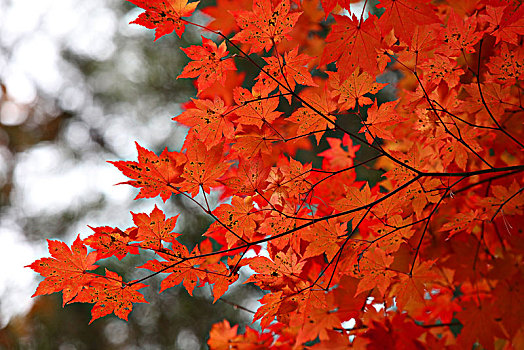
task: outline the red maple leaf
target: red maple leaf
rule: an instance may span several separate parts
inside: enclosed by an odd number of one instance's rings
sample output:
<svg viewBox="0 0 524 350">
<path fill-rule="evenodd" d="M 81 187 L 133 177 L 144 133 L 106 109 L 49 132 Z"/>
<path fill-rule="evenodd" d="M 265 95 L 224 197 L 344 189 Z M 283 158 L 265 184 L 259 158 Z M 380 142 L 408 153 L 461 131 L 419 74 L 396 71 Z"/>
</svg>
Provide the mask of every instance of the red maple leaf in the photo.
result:
<svg viewBox="0 0 524 350">
<path fill-rule="evenodd" d="M 140 246 L 143 247 L 161 250 L 163 249 L 163 245 L 162 241 L 167 242 L 174 242 L 176 238 L 180 234 L 172 232 L 175 227 L 178 216 L 173 217 L 166 219 L 165 215 L 156 205 L 150 215 L 143 213 L 137 213 L 139 214 L 132 213 L 134 223 L 138 228 L 138 233 L 136 239 L 137 241 L 141 241 Z"/>
<path fill-rule="evenodd" d="M 296 109 L 288 119 L 290 121 L 298 124 L 297 134 L 301 135 L 305 135 L 309 133 L 314 133 L 318 145 L 327 128 L 328 127 L 333 125 L 335 118 L 331 113 L 337 109 L 337 103 L 332 100 L 326 86 L 320 93 L 314 92 L 310 89 L 306 90 L 300 94 L 300 97 L 313 107 L 315 110 L 307 106 Z"/>
<path fill-rule="evenodd" d="M 93 265 L 97 260 L 97 252 L 87 253 L 87 249 L 78 235 L 70 249 L 65 243 L 58 241 L 48 240 L 48 247 L 52 258 L 44 258 L 37 260 L 30 265 L 26 266 L 45 277 L 39 284 L 33 296 L 48 294 L 61 291 L 63 294 L 63 305 L 67 304 L 80 292 L 84 285 L 89 283 L 93 279 L 93 275 L 87 272 L 95 269 L 99 266 Z"/>
<path fill-rule="evenodd" d="M 330 86 L 332 89 L 332 97 L 338 97 L 339 109 L 353 109 L 357 105 L 361 107 L 365 105 L 373 104 L 373 102 L 369 97 L 365 97 L 366 94 L 375 94 L 388 83 L 377 83 L 373 77 L 366 72 L 360 72 L 357 67 L 345 80 L 340 79 L 340 74 L 328 72 L 330 76 Z"/>
<path fill-rule="evenodd" d="M 160 195 L 164 202 L 171 196 L 175 186 L 181 181 L 180 176 L 182 172 L 183 161 L 184 159 L 182 154 L 174 152 L 170 152 L 166 149 L 158 156 L 154 153 L 142 147 L 136 142 L 138 154 L 138 162 L 126 161 L 108 161 L 113 164 L 126 176 L 134 180 L 120 183 L 123 184 L 128 184 L 134 187 L 140 188 L 140 193 L 134 198 L 148 198 Z"/>
<path fill-rule="evenodd" d="M 520 62 L 524 62 L 524 47 L 520 46 L 516 48 L 510 47 L 512 46 L 505 43 L 501 46 L 500 56 L 496 56 L 492 58 L 487 66 L 492 74 L 490 81 L 494 81 L 503 83 L 505 87 L 516 83 L 520 80 L 524 80 L 524 65 Z"/>
<path fill-rule="evenodd" d="M 230 165 L 224 161 L 223 150 L 223 145 L 219 144 L 208 149 L 204 143 L 196 139 L 188 141 L 186 139 L 187 149 L 186 155 L 187 161 L 183 170 L 182 177 L 184 180 L 181 184 L 180 190 L 189 192 L 192 196 L 196 196 L 201 189 L 209 194 L 211 187 L 217 187 L 221 185 L 218 180 L 225 172 Z"/>
<path fill-rule="evenodd" d="M 524 35 L 524 7 L 516 3 L 512 6 L 505 2 L 495 2 L 492 4 L 502 4 L 502 6 L 493 6 L 489 3 L 486 7 L 486 14 L 481 16 L 481 19 L 485 21 L 490 26 L 486 31 L 496 37 L 496 43 L 503 41 L 516 45 L 518 45 L 518 37 Z"/>
<path fill-rule="evenodd" d="M 29 265 L 45 277 L 34 295 L 63 291 L 65 304 L 75 301 L 94 303 L 93 319 L 112 313 L 126 319 L 134 302 L 144 302 L 138 283 L 150 278 L 161 280 L 161 291 L 182 284 L 191 295 L 198 286 L 218 300 L 247 311 L 250 307 L 226 293 L 244 267 L 253 269 L 247 282 L 258 285 L 264 295 L 253 314 L 264 333 L 247 328 L 240 333 L 226 321 L 213 327 L 208 345 L 216 349 L 390 349 L 503 348 L 520 347 L 523 336 L 519 298 L 522 294 L 522 231 L 524 167 L 522 105 L 524 7 L 516 0 L 460 0 L 456 1 L 394 0 L 368 1 L 356 12 L 351 0 L 215 0 L 207 12 L 215 18 L 208 27 L 186 20 L 199 3 L 182 0 L 132 1 L 146 9 L 135 22 L 156 29 L 156 38 L 175 30 L 179 36 L 187 23 L 213 36 L 183 50 L 192 59 L 179 76 L 193 79 L 198 98 L 184 104 L 185 112 L 173 119 L 190 127 L 181 151 L 157 154 L 138 146 L 138 161 L 113 162 L 140 191 L 137 198 L 160 196 L 165 201 L 174 193 L 214 220 L 201 239 L 180 241 L 174 230 L 176 219 L 167 217 L 157 206 L 149 213 L 132 213 L 135 226 L 124 231 L 110 226 L 98 227 L 83 241 L 77 239 L 71 248 L 50 240 L 51 256 Z M 141 265 L 148 270 L 140 280 L 124 283 L 116 273 L 94 274 L 95 261 L 140 252 L 157 256 Z M 392 85 L 377 94 L 384 85 L 379 80 Z M 86 244 L 96 251 L 88 255 Z"/>
<path fill-rule="evenodd" d="M 468 17 L 465 19 L 454 11 L 451 11 L 447 24 L 442 32 L 442 40 L 448 45 L 438 46 L 437 51 L 447 56 L 459 56 L 462 52 L 471 53 L 475 51 L 474 46 L 483 36 L 484 32 L 476 30 L 478 23 L 477 17 Z"/>
<path fill-rule="evenodd" d="M 299 277 L 305 264 L 293 251 L 292 249 L 289 249 L 285 252 L 281 251 L 276 254 L 274 261 L 262 256 L 246 259 L 243 261 L 258 273 L 253 275 L 245 282 L 253 282 L 263 288 L 268 288 L 275 290 L 288 286 L 293 289 L 300 277 Z"/>
<path fill-rule="evenodd" d="M 228 320 L 225 320 L 221 322 L 214 324 L 211 330 L 209 339 L 207 343 L 211 349 L 222 350 L 227 350 L 231 348 L 232 341 L 237 335 L 238 325 L 231 326 Z"/>
<path fill-rule="evenodd" d="M 283 0 L 274 8 L 271 0 L 254 0 L 253 5 L 253 11 L 246 11 L 242 10 L 234 13 L 237 23 L 242 30 L 230 40 L 251 44 L 250 52 L 259 52 L 263 50 L 268 50 L 276 43 L 280 42 L 285 38 L 289 37 L 288 33 L 290 32 L 301 14 L 300 12 L 289 13 L 290 9 L 290 4 L 289 0 Z"/>
<path fill-rule="evenodd" d="M 422 81 L 429 82 L 432 84 L 440 84 L 441 82 L 445 82 L 449 88 L 453 88 L 459 83 L 460 77 L 464 72 L 464 71 L 456 66 L 456 61 L 446 56 L 438 54 L 431 59 L 423 61 L 418 67 L 423 70 L 424 74 Z"/>
<path fill-rule="evenodd" d="M 396 101 L 383 103 L 379 108 L 376 102 L 367 110 L 367 118 L 359 132 L 364 132 L 367 141 L 371 144 L 374 142 L 375 138 L 379 138 L 387 140 L 394 140 L 394 137 L 389 127 L 398 123 L 401 121 L 395 110 L 397 103 Z"/>
<path fill-rule="evenodd" d="M 322 8 L 323 8 L 325 13 L 325 17 L 327 18 L 329 14 L 333 11 L 334 7 L 338 5 L 345 9 L 349 9 L 351 1 L 352 2 L 357 2 L 359 1 L 351 0 L 321 0 Z"/>
<path fill-rule="evenodd" d="M 239 28 L 237 24 L 234 16 L 231 12 L 237 11 L 240 9 L 251 10 L 252 0 L 217 0 L 215 6 L 209 6 L 202 9 L 201 11 L 214 19 L 206 25 L 208 28 L 214 30 L 219 31 L 225 35 L 229 35 L 233 32 L 237 32 Z"/>
<path fill-rule="evenodd" d="M 239 277 L 238 273 L 232 273 L 225 264 L 219 262 L 219 263 L 213 265 L 212 270 L 206 269 L 207 276 L 203 278 L 208 283 L 213 285 L 213 295 L 214 299 L 213 302 L 215 302 L 222 297 L 229 288 L 230 285 L 237 281 Z M 229 262 L 229 266 L 234 266 L 238 259 L 236 258 L 231 258 Z"/>
<path fill-rule="evenodd" d="M 239 161 L 238 168 L 234 172 L 221 182 L 234 191 L 239 195 L 253 195 L 257 192 L 262 192 L 267 185 L 267 181 L 271 168 L 267 166 L 260 154 L 254 156 L 249 158 L 239 157 Z"/>
<path fill-rule="evenodd" d="M 413 33 L 418 26 L 422 25 L 426 25 L 438 22 L 438 18 L 433 8 L 432 8 L 427 0 L 382 0 L 377 6 L 377 8 L 384 8 L 385 12 L 381 16 L 379 24 L 384 36 L 393 28 L 395 36 L 406 43 L 410 42 L 413 36 Z"/>
<path fill-rule="evenodd" d="M 205 90 L 216 82 L 218 82 L 223 85 L 226 79 L 226 72 L 230 70 L 236 70 L 234 62 L 231 58 L 227 58 L 229 53 L 226 48 L 226 41 L 222 42 L 219 46 L 211 40 L 202 36 L 202 46 L 198 45 L 182 49 L 187 56 L 192 59 L 184 68 L 182 72 L 177 78 L 197 78 L 198 92 Z"/>
<path fill-rule="evenodd" d="M 312 307 L 306 314 L 293 314 L 289 324 L 300 327 L 299 334 L 297 338 L 297 342 L 303 343 L 317 338 L 324 341 L 329 339 L 328 330 L 335 328 L 340 328 L 341 322 L 338 316 L 334 313 L 321 307 L 317 303 L 316 307 Z"/>
<path fill-rule="evenodd" d="M 357 290 L 356 289 L 355 296 L 363 292 L 376 288 L 382 296 L 383 296 L 393 280 L 393 278 L 396 274 L 388 269 L 392 263 L 394 258 L 390 255 L 386 255 L 383 250 L 376 248 L 365 251 L 363 257 L 359 262 L 360 281 Z"/>
<path fill-rule="evenodd" d="M 270 348 L 274 341 L 274 340 L 270 333 L 260 333 L 247 326 L 244 334 L 237 334 L 238 325 L 231 327 L 228 321 L 225 320 L 212 326 L 210 334 L 210 338 L 208 342 L 209 347 L 214 350 L 228 350 L 232 349 L 245 350 L 261 350 Z"/>
<path fill-rule="evenodd" d="M 278 292 L 271 293 L 264 295 L 261 299 L 257 300 L 262 304 L 253 317 L 254 321 L 261 319 L 261 328 L 266 329 L 274 319 L 276 315 L 282 314 L 281 308 L 283 300 L 282 291 L 276 291 Z"/>
<path fill-rule="evenodd" d="M 437 284 L 439 280 L 439 276 L 432 268 L 434 262 L 426 261 L 426 262 L 418 264 L 413 269 L 412 274 L 399 274 L 400 283 L 396 285 L 398 289 L 395 294 L 397 299 L 396 301 L 400 308 L 405 309 L 407 305 L 410 308 L 423 308 L 426 302 L 426 293 L 431 292 L 433 285 Z"/>
<path fill-rule="evenodd" d="M 340 170 L 349 167 L 353 166 L 356 153 L 360 148 L 360 145 L 353 146 L 353 142 L 347 133 L 342 140 L 335 138 L 326 138 L 330 146 L 330 148 L 325 151 L 318 154 L 319 156 L 324 157 L 328 164 L 330 169 L 336 170 Z M 347 149 L 342 148 L 342 146 L 346 147 Z"/>
<path fill-rule="evenodd" d="M 379 71 L 377 64 L 377 58 L 378 52 L 381 48 L 381 35 L 378 29 L 376 16 L 371 15 L 364 21 L 359 20 L 354 14 L 351 18 L 346 16 L 333 15 L 336 21 L 326 39 L 326 45 L 321 59 L 320 64 L 327 64 L 331 62 L 336 62 L 339 73 L 343 79 L 347 78 L 350 74 L 360 67 L 365 72 L 374 75 Z"/>
<path fill-rule="evenodd" d="M 261 91 L 273 91 L 278 87 L 281 93 L 285 94 L 289 92 L 294 92 L 297 84 L 311 86 L 317 86 L 312 77 L 307 65 L 311 62 L 312 58 L 304 54 L 298 54 L 298 46 L 291 51 L 284 53 L 283 57 L 268 57 L 263 59 L 268 63 L 260 73 L 256 79 L 258 80 L 255 86 Z M 292 96 L 288 94 L 285 97 L 290 101 Z"/>
<path fill-rule="evenodd" d="M 223 100 L 216 96 L 214 100 L 202 99 L 197 99 L 191 100 L 196 108 L 190 108 L 172 119 L 176 121 L 191 127 L 189 139 L 195 137 L 210 147 L 217 145 L 225 139 L 232 139 L 234 136 L 234 125 L 232 121 L 234 115 L 230 113 L 231 108 L 225 105 Z"/>
<path fill-rule="evenodd" d="M 115 273 L 106 269 L 106 275 L 98 277 L 89 282 L 88 286 L 82 289 L 72 302 L 82 302 L 93 303 L 92 316 L 90 323 L 97 319 L 114 312 L 120 319 L 128 320 L 128 316 L 132 309 L 133 303 L 147 303 L 142 294 L 136 290 L 146 287 L 146 285 L 141 283 L 135 283 L 123 284 L 122 277 Z"/>
<path fill-rule="evenodd" d="M 250 159 L 260 154 L 264 160 L 270 155 L 272 154 L 272 144 L 278 137 L 270 127 L 264 124 L 261 131 L 256 127 L 242 127 L 246 131 L 235 136 L 235 141 L 232 147 L 234 151 L 238 153 L 240 158 Z"/>
<path fill-rule="evenodd" d="M 311 228 L 302 234 L 301 238 L 306 241 L 310 242 L 302 258 L 306 258 L 325 254 L 328 260 L 331 261 L 338 251 L 341 243 L 343 234 L 345 234 L 346 229 L 343 224 L 338 223 L 334 220 L 329 221 L 324 221 L 318 224 L 312 225 Z"/>
<path fill-rule="evenodd" d="M 462 311 L 458 312 L 456 316 L 464 327 L 457 338 L 458 344 L 466 348 L 472 347 L 477 342 L 482 345 L 485 349 L 495 349 L 494 344 L 495 337 L 502 338 L 504 337 L 500 324 L 496 319 L 496 312 L 493 303 L 485 301 L 479 306 L 472 302 L 464 302 Z"/>
<path fill-rule="evenodd" d="M 213 213 L 219 221 L 213 224 L 205 235 L 213 237 L 215 230 L 226 231 L 222 233 L 225 237 L 229 248 L 240 242 L 241 244 L 241 239 L 246 239 L 249 243 L 257 234 L 255 216 L 252 198 L 250 197 L 242 198 L 235 196 L 231 199 L 231 204 L 223 204 L 213 211 Z M 228 229 L 224 230 L 223 224 Z"/>
<path fill-rule="evenodd" d="M 155 36 L 155 41 L 159 38 L 175 31 L 180 38 L 185 30 L 185 24 L 181 17 L 189 17 L 195 10 L 200 1 L 190 3 L 186 0 L 127 0 L 140 7 L 146 10 L 146 11 L 140 14 L 135 20 L 129 23 L 135 23 L 143 26 L 149 29 L 156 29 Z"/>
<path fill-rule="evenodd" d="M 261 128 L 264 123 L 271 123 L 281 115 L 281 112 L 276 111 L 279 102 L 278 95 L 274 96 L 268 96 L 267 90 L 261 90 L 254 88 L 253 92 L 241 87 L 237 87 L 234 91 L 234 97 L 235 101 L 239 107 L 234 111 L 239 117 L 237 121 L 239 124 L 246 125 L 254 125 Z"/>
</svg>

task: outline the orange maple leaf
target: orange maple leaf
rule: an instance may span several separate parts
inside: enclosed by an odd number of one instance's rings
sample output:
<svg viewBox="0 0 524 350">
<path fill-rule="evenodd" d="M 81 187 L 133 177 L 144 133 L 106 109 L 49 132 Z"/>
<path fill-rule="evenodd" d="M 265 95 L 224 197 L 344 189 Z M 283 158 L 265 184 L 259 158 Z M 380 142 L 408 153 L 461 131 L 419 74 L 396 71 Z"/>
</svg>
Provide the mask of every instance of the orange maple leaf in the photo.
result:
<svg viewBox="0 0 524 350">
<path fill-rule="evenodd" d="M 334 220 L 329 220 L 314 224 L 307 230 L 301 234 L 301 238 L 309 243 L 303 256 L 304 259 L 311 257 L 325 254 L 330 262 L 339 250 L 342 239 L 341 236 L 345 234 L 346 229 L 344 224 L 338 223 Z"/>
<path fill-rule="evenodd" d="M 449 231 L 449 234 L 446 239 L 447 241 L 457 234 L 465 232 L 469 234 L 473 233 L 476 226 L 480 226 L 483 220 L 487 218 L 487 214 L 482 213 L 478 210 L 472 210 L 462 213 L 458 213 L 453 216 L 453 218 L 444 224 L 441 229 L 443 231 Z"/>
<path fill-rule="evenodd" d="M 350 212 L 344 218 L 348 220 L 352 219 L 353 228 L 361 220 L 365 213 L 365 209 L 358 209 L 369 204 L 375 200 L 376 196 L 371 194 L 370 188 L 367 182 L 361 190 L 357 187 L 349 187 L 345 185 L 344 186 L 343 198 L 334 203 L 333 207 L 341 212 Z"/>
<path fill-rule="evenodd" d="M 253 282 L 263 288 L 269 288 L 273 290 L 278 290 L 287 286 L 292 289 L 296 287 L 297 281 L 300 280 L 299 276 L 305 264 L 293 251 L 292 249 L 288 249 L 286 252 L 280 251 L 276 254 L 274 260 L 261 256 L 245 259 L 243 261 L 258 273 L 253 275 L 244 283 Z"/>
<path fill-rule="evenodd" d="M 465 19 L 460 16 L 454 11 L 452 10 L 449 17 L 447 25 L 444 26 L 441 33 L 443 42 L 447 45 L 441 45 L 436 50 L 446 56 L 450 56 L 454 57 L 459 56 L 464 52 L 471 53 L 475 51 L 474 46 L 482 37 L 484 33 L 483 31 L 477 31 L 476 28 L 478 24 L 477 16 L 472 16 Z"/>
<path fill-rule="evenodd" d="M 215 6 L 209 6 L 202 9 L 202 12 L 214 19 L 205 26 L 210 29 L 219 31 L 225 35 L 228 35 L 239 30 L 239 28 L 231 11 L 238 11 L 239 9 L 250 10 L 252 5 L 252 0 L 217 0 Z"/>
<path fill-rule="evenodd" d="M 360 148 L 360 145 L 353 146 L 353 143 L 349 135 L 345 134 L 341 140 L 336 138 L 327 137 L 326 139 L 331 147 L 325 151 L 318 154 L 318 156 L 324 157 L 329 165 L 329 169 L 338 170 L 353 166 L 356 153 Z M 342 148 L 342 146 L 346 147 L 347 149 Z"/>
<path fill-rule="evenodd" d="M 284 300 L 283 291 L 277 291 L 277 292 L 266 294 L 262 298 L 258 300 L 262 305 L 258 308 L 254 316 L 254 321 L 261 319 L 261 328 L 266 329 L 274 319 L 278 315 L 284 313 L 281 311 L 282 303 Z"/>
<path fill-rule="evenodd" d="M 236 194 L 241 195 L 253 195 L 257 192 L 261 192 L 267 187 L 267 179 L 271 169 L 263 160 L 262 155 L 258 154 L 257 155 L 248 159 L 243 157 L 239 157 L 239 161 L 238 168 L 227 178 L 220 182 L 224 183 L 229 188 L 235 191 Z"/>
<path fill-rule="evenodd" d="M 329 312 L 331 310 L 325 310 L 321 308 L 312 308 L 308 314 L 304 317 L 304 315 L 296 314 L 292 315 L 290 321 L 290 325 L 299 326 L 300 328 L 297 338 L 297 342 L 301 343 L 312 340 L 318 337 L 322 341 L 330 339 L 327 331 L 332 329 L 341 327 L 341 322 L 339 318 L 335 313 Z"/>
<path fill-rule="evenodd" d="M 231 345 L 237 334 L 238 325 L 231 326 L 228 320 L 225 320 L 221 322 L 214 324 L 209 334 L 209 339 L 207 343 L 211 349 L 220 350 L 227 350 L 231 349 Z"/>
<path fill-rule="evenodd" d="M 240 157 L 244 158 L 248 160 L 260 154 L 263 160 L 267 158 L 272 152 L 272 144 L 276 137 L 275 132 L 268 125 L 262 125 L 262 129 L 260 130 L 256 127 L 243 127 L 246 131 L 235 136 L 235 142 L 232 147 L 234 151 L 238 153 Z"/>
<path fill-rule="evenodd" d="M 389 266 L 392 264 L 394 259 L 392 255 L 386 255 L 382 249 L 378 248 L 374 248 L 366 251 L 359 263 L 359 269 L 361 274 L 359 277 L 361 278 L 355 295 L 357 295 L 365 291 L 377 288 L 381 295 L 384 295 L 387 289 L 393 281 L 393 277 L 396 275 L 393 271 L 389 270 Z"/>
<path fill-rule="evenodd" d="M 213 215 L 215 215 L 220 222 L 220 224 L 217 222 L 213 223 L 206 235 L 212 237 L 217 230 L 223 231 L 222 225 L 224 225 L 230 230 L 225 230 L 224 234 L 229 248 L 240 242 L 240 237 L 249 241 L 257 234 L 256 228 L 257 224 L 253 217 L 255 213 L 251 212 L 254 208 L 251 197 L 247 197 L 244 199 L 237 196 L 233 196 L 230 204 L 223 204 L 213 211 Z"/>
<path fill-rule="evenodd" d="M 457 67 L 456 61 L 446 56 L 438 54 L 432 58 L 424 61 L 418 66 L 423 72 L 423 77 L 422 81 L 437 85 L 444 81 L 450 89 L 454 87 L 459 83 L 460 77 L 464 72 L 463 70 Z"/>
<path fill-rule="evenodd" d="M 399 283 L 394 286 L 398 287 L 395 290 L 396 302 L 400 310 L 406 310 L 408 306 L 412 308 L 417 307 L 423 307 L 426 302 L 426 293 L 431 292 L 431 288 L 439 281 L 439 275 L 431 268 L 435 261 L 426 261 L 422 263 L 418 263 L 413 270 L 411 275 L 407 274 L 398 274 Z"/>
<path fill-rule="evenodd" d="M 213 289 L 214 303 L 223 296 L 228 289 L 230 285 L 237 281 L 239 277 L 238 273 L 230 273 L 230 271 L 224 263 L 213 264 L 213 270 L 209 272 L 209 267 L 206 269 L 207 275 L 205 278 L 208 283 L 213 285 Z M 230 266 L 234 265 L 235 261 L 234 262 L 232 258 L 230 261 Z"/>
<path fill-rule="evenodd" d="M 208 342 L 210 349 L 217 350 L 229 350 L 233 349 L 244 350 L 258 350 L 269 349 L 274 342 L 273 336 L 269 333 L 260 333 L 247 326 L 244 334 L 237 334 L 238 325 L 231 327 L 228 321 L 224 320 L 225 321 L 213 325 Z"/>
<path fill-rule="evenodd" d="M 325 13 L 325 17 L 327 18 L 328 16 L 337 5 L 338 5 L 345 9 L 349 9 L 350 3 L 353 2 L 357 2 L 359 1 L 351 0 L 321 0 L 322 8 L 323 8 Z"/>
</svg>

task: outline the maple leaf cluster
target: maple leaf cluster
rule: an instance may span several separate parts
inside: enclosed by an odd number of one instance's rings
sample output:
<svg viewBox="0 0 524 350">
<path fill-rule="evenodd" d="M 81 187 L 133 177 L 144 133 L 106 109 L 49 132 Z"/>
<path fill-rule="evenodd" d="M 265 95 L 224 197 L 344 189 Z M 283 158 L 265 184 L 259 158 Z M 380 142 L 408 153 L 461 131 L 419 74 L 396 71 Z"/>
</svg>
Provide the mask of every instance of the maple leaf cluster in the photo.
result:
<svg viewBox="0 0 524 350">
<path fill-rule="evenodd" d="M 241 332 L 226 320 L 212 327 L 208 344 L 213 349 L 335 349 L 358 348 L 447 349 L 480 347 L 513 349 L 524 346 L 522 288 L 524 177 L 523 83 L 524 77 L 524 8 L 519 1 L 488 0 L 472 1 L 385 0 L 356 12 L 351 0 L 259 0 L 249 1 L 217 0 L 214 6 L 199 8 L 199 3 L 182 0 L 129 1 L 146 10 L 133 22 L 155 30 L 155 40 L 174 31 L 180 37 L 189 24 L 215 35 L 216 41 L 202 37 L 202 44 L 181 49 L 191 60 L 177 78 L 194 78 L 197 94 L 173 120 L 190 127 L 182 150 L 156 154 L 137 144 L 138 161 L 111 161 L 139 191 L 136 199 L 160 196 L 164 202 L 175 196 L 186 196 L 215 221 L 192 250 L 180 243 L 174 230 L 177 217 L 168 218 L 156 205 L 152 212 L 133 214 L 133 228 L 98 227 L 84 240 L 77 239 L 70 248 L 62 242 L 49 241 L 50 258 L 42 258 L 29 266 L 45 277 L 34 295 L 62 292 L 64 303 L 93 302 L 93 320 L 112 312 L 126 320 L 133 303 L 146 302 L 139 291 L 149 277 L 164 273 L 160 291 L 182 284 L 190 294 L 205 284 L 212 285 L 216 302 L 238 278 L 238 270 L 247 265 L 255 272 L 246 280 L 266 292 L 253 316 L 258 326 Z M 95 273 L 95 262 L 115 256 L 119 259 L 145 251 L 154 251 L 157 257 L 138 267 L 151 271 L 148 277 L 126 283 L 115 272 Z M 196 10 L 213 17 L 206 27 L 188 19 Z M 212 208 L 207 200 L 211 190 L 220 192 L 221 204 Z M 246 81 L 240 63 L 255 72 L 255 81 Z M 384 87 L 394 87 L 396 96 L 387 101 Z M 315 155 L 315 163 L 303 162 L 305 152 Z M 398 81 L 384 82 L 387 75 L 397 75 Z"/>
</svg>

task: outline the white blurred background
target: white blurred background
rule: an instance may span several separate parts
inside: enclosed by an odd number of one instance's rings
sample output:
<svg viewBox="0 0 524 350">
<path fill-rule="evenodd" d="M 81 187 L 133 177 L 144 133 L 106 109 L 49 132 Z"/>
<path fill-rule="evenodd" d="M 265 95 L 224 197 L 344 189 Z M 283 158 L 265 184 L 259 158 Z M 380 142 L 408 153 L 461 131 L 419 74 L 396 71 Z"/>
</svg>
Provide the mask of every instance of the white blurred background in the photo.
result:
<svg viewBox="0 0 524 350">
<path fill-rule="evenodd" d="M 60 239 L 70 244 L 78 234 L 82 239 L 92 232 L 87 226 L 117 226 L 124 229 L 133 224 L 129 210 L 150 212 L 155 204 L 159 204 L 169 217 L 184 211 L 190 214 L 179 220 L 177 230 L 189 230 L 188 244 L 192 234 L 199 236 L 209 221 L 193 212 L 189 204 L 175 198 L 165 204 L 156 199 L 133 201 L 137 191 L 130 186 L 113 184 L 128 180 L 106 160 L 136 160 L 135 140 L 152 151 L 179 150 L 187 130 L 170 120 L 181 111 L 180 104 L 196 94 L 191 82 L 186 79 L 175 80 L 187 59 L 177 47 L 200 41 L 200 33 L 189 28 L 181 41 L 174 34 L 153 42 L 154 32 L 129 23 L 142 11 L 130 3 L 122 0 L 0 0 L 0 348 L 17 346 L 73 349 L 80 348 L 164 348 L 164 344 L 172 344 L 173 348 L 197 349 L 202 346 L 211 323 L 236 314 L 230 304 L 225 310 L 207 309 L 208 296 L 201 296 L 207 304 L 192 306 L 184 293 L 176 288 L 161 299 L 153 299 L 147 309 L 138 307 L 129 324 L 110 317 L 87 330 L 90 309 L 83 306 L 67 306 L 64 312 L 50 308 L 60 304 L 59 297 L 39 297 L 36 305 L 31 297 L 39 280 L 37 274 L 24 266 L 41 257 L 48 256 L 46 239 Z M 195 20 L 206 24 L 205 15 L 196 12 Z M 78 311 L 79 322 L 69 319 Z M 78 333 L 70 326 L 78 322 Z M 206 324 L 199 320 L 205 317 L 209 318 Z M 249 321 L 245 315 L 239 319 Z"/>
<path fill-rule="evenodd" d="M 47 254 L 45 238 L 57 238 L 72 242 L 77 233 L 88 233 L 86 225 L 130 225 L 129 210 L 134 191 L 127 186 L 112 186 L 124 179 L 106 160 L 135 158 L 134 141 L 139 140 L 146 147 L 179 146 L 185 131 L 172 123 L 169 117 L 180 110 L 175 100 L 163 102 L 148 89 L 142 93 L 141 89 L 148 78 L 147 63 L 135 37 L 151 35 L 135 25 L 127 25 L 141 10 L 132 8 L 122 16 L 115 7 L 124 1 L 94 0 L 20 0 L 12 1 L 0 0 L 0 100 L 0 185 L 2 189 L 0 220 L 0 279 L 1 309 L 0 325 L 4 325 L 13 314 L 27 311 L 36 281 L 34 272 L 22 267 Z M 74 219 L 67 222 L 43 222 L 47 220 L 65 220 L 63 213 L 73 215 Z M 174 51 L 170 61 L 176 62 L 178 52 Z"/>
</svg>

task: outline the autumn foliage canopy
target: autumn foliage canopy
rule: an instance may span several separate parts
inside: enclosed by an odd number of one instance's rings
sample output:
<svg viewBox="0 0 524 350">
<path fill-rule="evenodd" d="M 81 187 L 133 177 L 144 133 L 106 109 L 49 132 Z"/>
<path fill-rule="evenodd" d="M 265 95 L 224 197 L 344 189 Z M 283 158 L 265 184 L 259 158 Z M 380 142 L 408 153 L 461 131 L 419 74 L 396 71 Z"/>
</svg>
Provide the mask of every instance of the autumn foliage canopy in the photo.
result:
<svg viewBox="0 0 524 350">
<path fill-rule="evenodd" d="M 128 0 L 145 10 L 132 22 L 155 30 L 155 40 L 173 32 L 181 38 L 188 25 L 202 31 L 201 44 L 180 49 L 191 59 L 177 78 L 193 78 L 198 92 L 173 120 L 190 128 L 181 151 L 153 152 L 137 144 L 137 160 L 112 162 L 139 192 L 135 199 L 186 197 L 214 220 L 196 247 L 180 244 L 175 228 L 177 217 L 169 217 L 157 206 L 147 213 L 132 213 L 133 228 L 95 227 L 86 239 L 77 238 L 71 246 L 49 239 L 50 256 L 28 265 L 44 277 L 34 296 L 62 291 L 64 304 L 82 302 L 93 303 L 92 320 L 113 313 L 126 320 L 134 304 L 146 302 L 141 292 L 150 277 L 163 277 L 160 292 L 180 284 L 189 292 L 210 284 L 216 302 L 238 278 L 239 269 L 248 265 L 254 273 L 247 280 L 266 292 L 254 317 L 254 326 L 241 331 L 226 321 L 213 325 L 208 342 L 211 349 L 345 349 L 350 347 L 376 349 L 473 349 L 524 348 L 523 258 L 524 188 L 524 8 L 518 0 L 447 1 L 401 0 L 362 1 L 358 7 L 349 0 L 219 0 L 211 7 L 185 0 Z M 126 281 L 116 273 L 95 265 L 103 259 L 118 258 L 152 250 L 156 257 L 137 267 L 150 273 L 140 280 Z M 193 22 L 195 12 L 210 16 L 205 24 Z M 210 206 L 210 194 L 221 196 L 219 206 Z M 167 44 L 168 36 L 157 45 Z"/>
</svg>

